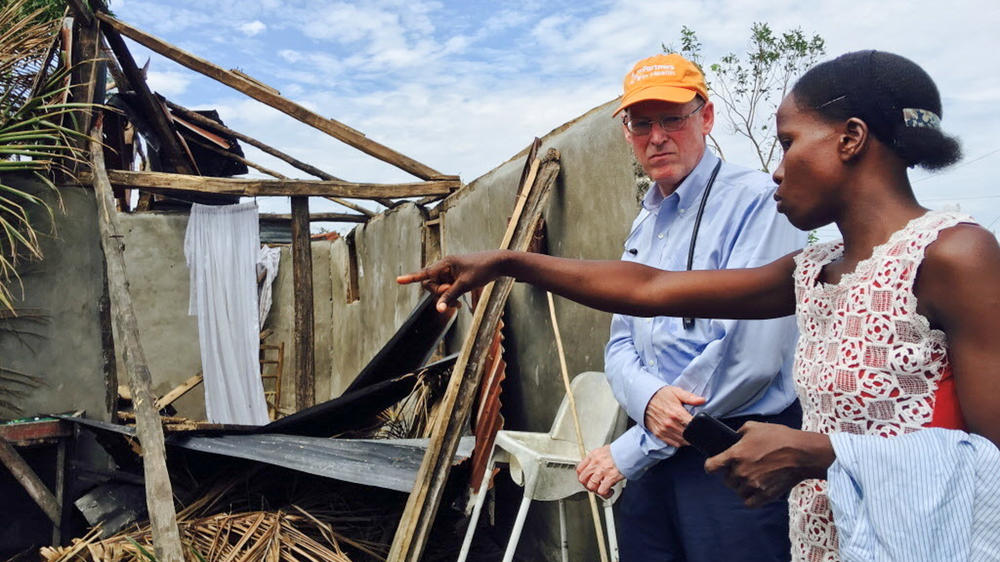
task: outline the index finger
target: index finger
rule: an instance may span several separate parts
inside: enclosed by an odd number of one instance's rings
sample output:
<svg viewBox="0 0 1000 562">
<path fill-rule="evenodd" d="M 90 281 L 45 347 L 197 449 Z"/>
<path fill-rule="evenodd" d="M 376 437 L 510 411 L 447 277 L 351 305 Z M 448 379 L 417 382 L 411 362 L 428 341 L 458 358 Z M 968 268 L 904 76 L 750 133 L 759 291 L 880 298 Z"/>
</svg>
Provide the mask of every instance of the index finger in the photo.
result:
<svg viewBox="0 0 1000 562">
<path fill-rule="evenodd" d="M 425 280 L 432 277 L 426 268 L 417 272 L 405 274 L 398 276 L 396 280 L 398 284 L 408 284 Z"/>
</svg>

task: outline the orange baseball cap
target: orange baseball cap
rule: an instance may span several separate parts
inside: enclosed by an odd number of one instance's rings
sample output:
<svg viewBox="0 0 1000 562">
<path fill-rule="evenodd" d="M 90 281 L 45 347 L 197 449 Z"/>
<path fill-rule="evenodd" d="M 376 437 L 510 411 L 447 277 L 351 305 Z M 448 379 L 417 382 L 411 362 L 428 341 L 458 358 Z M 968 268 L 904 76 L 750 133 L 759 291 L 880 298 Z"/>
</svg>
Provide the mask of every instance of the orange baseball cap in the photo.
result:
<svg viewBox="0 0 1000 562">
<path fill-rule="evenodd" d="M 641 101 L 657 100 L 675 103 L 686 103 L 693 99 L 696 94 L 708 101 L 708 93 L 703 74 L 696 65 L 678 54 L 660 54 L 639 61 L 624 78 L 624 93 L 621 103 L 614 113 L 616 115 L 629 106 Z"/>
</svg>

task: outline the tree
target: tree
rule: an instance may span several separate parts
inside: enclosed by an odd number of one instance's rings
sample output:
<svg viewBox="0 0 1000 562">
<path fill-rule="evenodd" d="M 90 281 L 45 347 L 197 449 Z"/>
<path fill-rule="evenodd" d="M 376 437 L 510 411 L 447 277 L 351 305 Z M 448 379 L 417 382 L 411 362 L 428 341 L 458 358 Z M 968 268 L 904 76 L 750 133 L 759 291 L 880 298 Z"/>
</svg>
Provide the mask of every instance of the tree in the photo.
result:
<svg viewBox="0 0 1000 562">
<path fill-rule="evenodd" d="M 798 28 L 775 34 L 767 23 L 757 22 L 751 25 L 751 35 L 747 52 L 740 55 L 730 52 L 717 62 L 705 65 L 702 59 L 702 46 L 694 30 L 682 25 L 679 49 L 663 46 L 665 52 L 678 52 L 702 68 L 713 100 L 722 107 L 733 132 L 748 139 L 758 157 L 761 170 L 770 173 L 773 165 L 780 157 L 780 148 L 774 130 L 774 115 L 778 105 L 795 79 L 808 69 L 825 53 L 825 42 L 818 34 L 809 38 Z M 722 150 L 715 138 L 710 137 L 715 149 L 722 155 Z"/>
</svg>

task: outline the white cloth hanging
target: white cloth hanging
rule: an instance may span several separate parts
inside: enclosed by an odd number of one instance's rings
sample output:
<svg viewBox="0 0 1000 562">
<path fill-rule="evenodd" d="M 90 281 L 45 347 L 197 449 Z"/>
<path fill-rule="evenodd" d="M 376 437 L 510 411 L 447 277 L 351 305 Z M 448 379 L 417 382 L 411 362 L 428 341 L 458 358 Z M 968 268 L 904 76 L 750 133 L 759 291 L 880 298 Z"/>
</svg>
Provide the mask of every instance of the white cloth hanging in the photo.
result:
<svg viewBox="0 0 1000 562">
<path fill-rule="evenodd" d="M 280 249 L 263 245 L 259 250 L 257 261 L 258 267 L 263 267 L 265 273 L 265 277 L 259 289 L 259 329 L 262 331 L 272 303 L 272 285 L 274 280 L 277 276 L 280 262 Z"/>
<path fill-rule="evenodd" d="M 225 206 L 193 205 L 185 236 L 185 256 L 190 272 L 190 290 L 189 315 L 197 315 L 207 418 L 214 423 L 261 425 L 269 422 L 260 371 L 256 266 L 259 243 L 259 222 L 256 202 Z"/>
</svg>

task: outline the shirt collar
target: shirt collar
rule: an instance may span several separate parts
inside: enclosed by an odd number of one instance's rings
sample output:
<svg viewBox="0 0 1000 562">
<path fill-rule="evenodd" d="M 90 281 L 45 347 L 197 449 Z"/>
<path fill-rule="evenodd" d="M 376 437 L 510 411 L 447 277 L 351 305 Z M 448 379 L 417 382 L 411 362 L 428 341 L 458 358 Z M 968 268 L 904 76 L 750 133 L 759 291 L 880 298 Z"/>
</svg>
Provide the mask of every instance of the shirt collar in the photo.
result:
<svg viewBox="0 0 1000 562">
<path fill-rule="evenodd" d="M 713 169 L 719 158 L 706 147 L 702 157 L 695 167 L 670 196 L 677 195 L 678 199 L 678 208 L 685 209 L 691 206 L 704 191 Z M 655 211 L 665 199 L 656 182 L 654 182 L 647 191 L 642 204 L 647 211 Z"/>
</svg>

